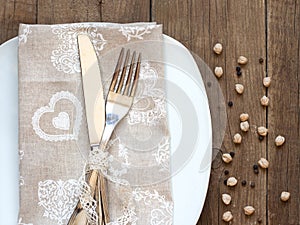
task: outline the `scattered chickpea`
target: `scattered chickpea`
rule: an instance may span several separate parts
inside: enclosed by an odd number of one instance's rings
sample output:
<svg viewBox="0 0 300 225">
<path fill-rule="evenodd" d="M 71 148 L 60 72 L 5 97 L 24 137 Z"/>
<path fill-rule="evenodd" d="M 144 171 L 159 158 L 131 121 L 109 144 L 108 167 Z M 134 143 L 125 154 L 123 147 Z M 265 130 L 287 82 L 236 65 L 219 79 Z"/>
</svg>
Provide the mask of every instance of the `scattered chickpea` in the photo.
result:
<svg viewBox="0 0 300 225">
<path fill-rule="evenodd" d="M 222 156 L 222 160 L 226 163 L 230 163 L 232 160 L 232 158 L 230 154 L 228 153 L 224 153 Z"/>
<path fill-rule="evenodd" d="M 260 100 L 262 106 L 268 106 L 269 104 L 269 98 L 267 96 L 263 96 Z"/>
<path fill-rule="evenodd" d="M 263 84 L 265 87 L 269 87 L 271 82 L 271 77 L 265 77 L 263 80 Z"/>
<path fill-rule="evenodd" d="M 228 186 L 232 187 L 236 185 L 238 181 L 237 180 L 235 177 L 229 177 L 227 180 L 227 186 Z"/>
<path fill-rule="evenodd" d="M 214 47 L 213 46 L 213 50 L 217 55 L 218 53 L 218 55 L 222 53 L 223 48 L 221 43 L 216 43 Z"/>
<path fill-rule="evenodd" d="M 262 126 L 258 127 L 257 130 L 258 134 L 262 136 L 266 136 L 268 133 L 268 129 Z"/>
<path fill-rule="evenodd" d="M 240 56 L 237 61 L 239 65 L 240 64 L 243 65 L 247 64 L 248 60 L 246 57 L 242 56 Z"/>
<path fill-rule="evenodd" d="M 276 137 L 275 140 L 275 145 L 279 147 L 280 146 L 284 144 L 285 140 L 286 139 L 282 136 L 280 135 Z"/>
<path fill-rule="evenodd" d="M 249 215 L 248 216 L 252 215 L 255 211 L 254 207 L 252 206 L 246 206 L 245 208 L 244 206 L 244 211 L 245 215 Z"/>
<path fill-rule="evenodd" d="M 249 118 L 249 114 L 245 113 L 241 113 L 243 114 L 240 114 L 240 121 L 243 122 L 248 120 Z"/>
<path fill-rule="evenodd" d="M 228 194 L 222 194 L 222 200 L 225 205 L 229 205 L 231 202 L 231 196 Z"/>
<path fill-rule="evenodd" d="M 217 78 L 218 78 L 222 77 L 223 73 L 223 68 L 221 67 L 215 67 L 215 68 L 214 72 Z"/>
<path fill-rule="evenodd" d="M 235 87 L 236 92 L 239 94 L 243 94 L 244 90 L 244 86 L 241 84 L 236 84 Z"/>
<path fill-rule="evenodd" d="M 263 158 L 262 158 L 258 161 L 258 165 L 262 168 L 265 169 L 269 167 L 269 163 L 267 159 Z"/>
<path fill-rule="evenodd" d="M 242 141 L 242 136 L 238 133 L 236 133 L 233 138 L 233 142 L 236 144 L 240 144 Z"/>
<path fill-rule="evenodd" d="M 281 195 L 280 199 L 285 202 L 289 200 L 290 196 L 290 193 L 285 191 L 284 190 L 281 194 Z"/>
<path fill-rule="evenodd" d="M 250 126 L 248 121 L 245 121 L 240 123 L 240 128 L 242 131 L 247 132 L 249 130 Z"/>
<path fill-rule="evenodd" d="M 233 218 L 233 216 L 231 212 L 229 211 L 228 211 L 224 213 L 222 217 L 223 221 L 228 222 L 230 222 Z"/>
</svg>

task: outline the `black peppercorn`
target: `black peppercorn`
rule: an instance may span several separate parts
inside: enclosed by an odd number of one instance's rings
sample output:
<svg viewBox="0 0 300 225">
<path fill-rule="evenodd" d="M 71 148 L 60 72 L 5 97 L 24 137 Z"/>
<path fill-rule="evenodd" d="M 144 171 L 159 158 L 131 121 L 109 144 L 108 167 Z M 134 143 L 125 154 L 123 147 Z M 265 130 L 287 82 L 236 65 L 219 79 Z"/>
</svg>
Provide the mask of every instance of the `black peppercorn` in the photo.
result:
<svg viewBox="0 0 300 225">
<path fill-rule="evenodd" d="M 246 180 L 244 180 L 241 182 L 242 186 L 245 186 L 247 184 Z"/>
<path fill-rule="evenodd" d="M 260 57 L 259 62 L 261 65 L 264 61 L 264 59 L 262 58 L 261 59 Z"/>
<path fill-rule="evenodd" d="M 254 170 L 258 170 L 258 165 L 256 164 L 254 164 L 253 167 Z"/>
<path fill-rule="evenodd" d="M 227 185 L 227 179 L 224 180 L 224 185 Z"/>
<path fill-rule="evenodd" d="M 254 171 L 255 174 L 258 174 L 259 172 L 258 168 L 257 170 L 256 168 Z"/>
<path fill-rule="evenodd" d="M 228 169 L 227 171 L 226 169 L 224 172 L 225 175 L 228 175 L 229 173 Z"/>
<path fill-rule="evenodd" d="M 251 188 L 254 188 L 255 187 L 255 183 L 253 182 L 251 182 L 250 185 Z"/>
<path fill-rule="evenodd" d="M 235 156 L 235 152 L 231 152 L 229 153 L 232 158 Z"/>
<path fill-rule="evenodd" d="M 237 66 L 236 69 L 237 73 L 239 71 L 241 71 L 241 67 L 239 66 Z"/>
<path fill-rule="evenodd" d="M 237 71 L 236 75 L 237 73 L 237 76 L 241 76 L 242 74 L 242 72 L 241 71 Z"/>
<path fill-rule="evenodd" d="M 233 102 L 231 101 L 229 101 L 228 104 L 229 107 L 232 107 L 233 106 Z"/>
<path fill-rule="evenodd" d="M 259 140 L 262 141 L 263 141 L 264 137 L 260 135 L 259 136 Z"/>
</svg>

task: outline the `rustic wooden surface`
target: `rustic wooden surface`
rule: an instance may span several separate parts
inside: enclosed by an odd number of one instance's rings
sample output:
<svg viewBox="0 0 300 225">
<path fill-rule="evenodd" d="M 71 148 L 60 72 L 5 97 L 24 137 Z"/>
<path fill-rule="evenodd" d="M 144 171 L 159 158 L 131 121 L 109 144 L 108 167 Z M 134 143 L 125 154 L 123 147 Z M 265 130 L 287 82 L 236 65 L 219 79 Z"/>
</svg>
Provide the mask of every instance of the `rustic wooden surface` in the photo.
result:
<svg viewBox="0 0 300 225">
<path fill-rule="evenodd" d="M 136 21 L 156 21 L 164 25 L 164 32 L 180 41 L 191 50 L 205 60 L 210 67 L 221 66 L 225 69 L 225 75 L 219 80 L 226 101 L 233 101 L 233 107 L 227 107 L 228 121 L 225 138 L 220 153 L 213 162 L 209 189 L 205 205 L 198 225 L 210 224 L 227 224 L 222 221 L 222 213 L 230 209 L 235 217 L 232 224 L 241 225 L 259 224 L 276 225 L 300 225 L 300 173 L 299 102 L 300 98 L 299 91 L 300 78 L 299 74 L 300 1 L 288 0 L 168 0 L 77 0 L 70 1 L 64 0 L 0 0 L 0 44 L 17 35 L 19 23 L 44 23 L 48 24 L 87 21 L 131 22 Z M 243 142 L 240 146 L 232 144 L 232 137 L 235 132 L 239 132 L 239 115 L 242 111 L 249 113 L 251 128 L 248 133 L 243 133 Z M 267 157 L 270 162 L 270 167 L 267 171 L 259 170 L 259 174 L 254 174 L 252 167 L 260 157 Z M 249 63 L 241 68 L 243 74 L 240 78 L 235 75 L 236 60 L 239 55 L 244 55 L 249 58 Z M 239 180 L 238 186 L 229 189 L 222 183 L 228 176 L 224 176 L 224 170 L 228 170 L 230 176 L 236 176 Z M 221 160 L 221 152 L 235 151 L 234 161 L 229 165 L 224 165 Z M 260 142 L 256 133 L 256 126 L 265 126 L 269 128 L 269 134 L 264 140 Z M 226 206 L 221 202 L 221 194 L 226 192 L 232 194 L 233 200 L 232 205 Z M 212 52 L 212 47 L 217 42 L 221 42 L 224 47 L 224 51 L 219 57 Z M 285 145 L 279 148 L 274 145 L 274 139 L 279 134 L 286 136 Z M 242 208 L 247 205 L 253 205 L 256 210 L 253 216 L 244 216 Z M 241 96 L 236 94 L 233 87 L 237 83 L 245 84 L 245 93 Z M 290 191 L 291 199 L 285 203 L 281 202 L 279 198 L 281 191 Z M 270 105 L 267 109 L 261 106 L 259 100 L 264 95 L 270 96 Z M 266 75 L 272 77 L 272 85 L 267 89 L 263 87 L 262 80 Z M 244 188 L 241 184 L 241 180 L 246 180 L 247 184 Z M 250 182 L 255 182 L 255 188 L 250 188 Z M 264 59 L 263 63 L 259 63 L 260 58 Z M 262 221 L 258 224 L 259 217 Z"/>
</svg>

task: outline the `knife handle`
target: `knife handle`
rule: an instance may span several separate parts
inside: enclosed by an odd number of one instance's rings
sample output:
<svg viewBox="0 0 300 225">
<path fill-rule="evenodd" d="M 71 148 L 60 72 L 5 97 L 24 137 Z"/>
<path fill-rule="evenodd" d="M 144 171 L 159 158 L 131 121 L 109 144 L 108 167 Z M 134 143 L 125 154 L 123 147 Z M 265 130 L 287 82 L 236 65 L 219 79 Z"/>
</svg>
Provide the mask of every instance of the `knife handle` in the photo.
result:
<svg viewBox="0 0 300 225">
<path fill-rule="evenodd" d="M 106 178 L 102 175 L 104 174 L 99 173 L 98 179 L 100 186 L 101 199 L 102 207 L 102 212 L 103 220 L 105 221 L 105 225 L 106 224 L 110 222 L 109 212 L 108 203 L 107 181 Z"/>
<path fill-rule="evenodd" d="M 77 207 L 76 205 L 76 207 L 70 218 L 68 222 L 68 225 L 88 225 L 88 220 L 86 216 L 86 214 L 83 208 L 81 207 Z"/>
<path fill-rule="evenodd" d="M 99 190 L 98 182 L 98 171 L 96 170 L 92 170 L 87 176 L 86 178 L 91 189 L 91 196 L 98 202 L 97 213 L 98 213 L 99 217 L 99 221 L 98 225 L 103 225 L 103 222 L 102 215 L 99 215 L 102 211 L 103 210 L 99 207 L 102 207 L 101 201 L 101 196 L 98 190 Z M 67 224 L 68 225 L 88 225 L 88 221 L 86 213 L 81 204 L 79 200 Z"/>
</svg>

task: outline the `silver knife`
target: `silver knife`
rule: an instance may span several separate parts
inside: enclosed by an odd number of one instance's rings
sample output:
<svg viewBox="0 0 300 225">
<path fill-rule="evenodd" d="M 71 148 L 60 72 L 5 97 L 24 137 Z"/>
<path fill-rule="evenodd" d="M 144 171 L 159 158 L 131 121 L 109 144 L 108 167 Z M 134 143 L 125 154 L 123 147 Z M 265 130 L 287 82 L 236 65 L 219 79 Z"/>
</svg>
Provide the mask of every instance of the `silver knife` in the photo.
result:
<svg viewBox="0 0 300 225">
<path fill-rule="evenodd" d="M 97 56 L 92 43 L 90 39 L 87 35 L 78 35 L 78 43 L 82 74 L 82 79 L 84 94 L 86 115 L 88 128 L 88 132 L 90 144 L 91 149 L 97 148 L 99 145 L 101 139 L 105 124 L 105 100 L 103 94 L 103 90 L 101 78 L 100 68 L 99 68 Z M 103 219 L 101 199 L 101 194 L 99 188 L 99 176 L 98 171 L 94 170 L 86 178 L 91 188 L 93 198 L 98 201 L 98 211 L 99 219 L 98 224 L 101 225 L 104 223 Z M 88 224 L 88 220 L 84 211 L 79 201 L 74 211 L 69 220 L 68 225 L 84 225 Z"/>
<path fill-rule="evenodd" d="M 103 90 L 101 78 L 100 68 L 99 68 L 97 56 L 91 41 L 87 35 L 78 35 L 78 41 L 80 58 L 82 73 L 82 78 L 84 94 L 87 121 L 89 137 L 91 148 L 99 145 L 101 139 L 105 124 L 105 100 L 103 94 Z"/>
</svg>

